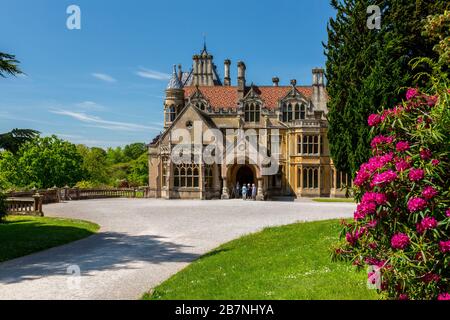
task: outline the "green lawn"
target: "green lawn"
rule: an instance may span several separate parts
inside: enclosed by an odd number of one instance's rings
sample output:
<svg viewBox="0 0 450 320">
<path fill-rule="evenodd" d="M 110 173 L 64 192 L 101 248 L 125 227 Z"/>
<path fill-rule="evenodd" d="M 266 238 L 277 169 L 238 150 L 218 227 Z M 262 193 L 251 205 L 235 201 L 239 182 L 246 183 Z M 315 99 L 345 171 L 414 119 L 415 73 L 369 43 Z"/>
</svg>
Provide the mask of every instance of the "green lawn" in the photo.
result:
<svg viewBox="0 0 450 320">
<path fill-rule="evenodd" d="M 313 198 L 312 200 L 316 202 L 348 202 L 353 203 L 356 201 L 352 198 Z"/>
<path fill-rule="evenodd" d="M 366 288 L 367 276 L 365 272 L 358 272 L 349 264 L 331 262 L 329 248 L 338 238 L 340 225 L 338 220 L 320 221 L 321 222 L 302 223 L 266 229 L 261 232 L 243 237 L 223 245 L 202 257 L 157 287 L 152 294 L 144 294 L 144 299 L 247 299 L 378 299 L 376 292 Z"/>
<path fill-rule="evenodd" d="M 86 237 L 93 234 L 99 229 L 98 225 L 86 221 L 44 217 L 18 216 L 7 216 L 4 223 L 0 223 L 0 262 L 8 260 L 67 243 Z"/>
</svg>

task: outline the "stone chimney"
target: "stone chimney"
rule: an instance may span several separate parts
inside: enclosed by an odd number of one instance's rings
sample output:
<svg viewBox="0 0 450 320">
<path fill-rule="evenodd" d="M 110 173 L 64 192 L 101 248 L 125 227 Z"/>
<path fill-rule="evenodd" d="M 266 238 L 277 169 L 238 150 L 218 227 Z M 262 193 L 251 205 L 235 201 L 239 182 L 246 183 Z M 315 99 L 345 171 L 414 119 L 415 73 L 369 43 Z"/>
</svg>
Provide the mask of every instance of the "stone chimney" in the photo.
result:
<svg viewBox="0 0 450 320">
<path fill-rule="evenodd" d="M 228 59 L 227 58 L 224 62 L 224 86 L 231 86 L 230 69 L 231 61 Z"/>
<path fill-rule="evenodd" d="M 178 77 L 181 82 L 182 80 L 182 66 L 180 63 L 178 66 Z"/>
<path fill-rule="evenodd" d="M 244 96 L 245 92 L 245 81 L 246 83 L 245 75 L 246 67 L 244 62 L 240 61 L 237 63 L 238 69 L 238 76 L 237 80 L 238 88 L 238 95 L 241 100 Z"/>
<path fill-rule="evenodd" d="M 200 85 L 199 78 L 199 72 L 200 74 L 199 65 L 199 57 L 198 55 L 194 55 L 193 58 L 193 84 L 196 85 Z"/>
<path fill-rule="evenodd" d="M 278 77 L 274 77 L 272 78 L 273 86 L 278 87 L 279 85 L 279 79 Z"/>
<path fill-rule="evenodd" d="M 320 68 L 315 68 L 312 70 L 313 78 L 313 85 L 312 83 L 313 90 L 313 94 L 311 99 L 314 106 L 315 110 L 319 111 L 323 111 L 326 115 L 327 111 L 327 99 L 325 91 L 324 74 L 324 69 Z"/>
</svg>

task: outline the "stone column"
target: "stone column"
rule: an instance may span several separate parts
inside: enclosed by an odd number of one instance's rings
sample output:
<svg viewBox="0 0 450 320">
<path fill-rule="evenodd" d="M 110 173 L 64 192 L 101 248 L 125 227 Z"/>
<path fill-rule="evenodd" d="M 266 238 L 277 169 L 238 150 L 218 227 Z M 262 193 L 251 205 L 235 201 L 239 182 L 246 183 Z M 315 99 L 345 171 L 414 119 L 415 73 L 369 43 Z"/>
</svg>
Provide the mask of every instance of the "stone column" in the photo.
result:
<svg viewBox="0 0 450 320">
<path fill-rule="evenodd" d="M 227 185 L 227 181 L 226 177 L 222 177 L 223 181 L 222 192 L 221 199 L 229 199 L 229 193 Z"/>
<path fill-rule="evenodd" d="M 263 183 L 264 180 L 263 177 L 258 177 L 257 180 L 257 185 L 258 183 L 257 190 L 256 200 L 262 201 L 264 200 Z"/>
</svg>

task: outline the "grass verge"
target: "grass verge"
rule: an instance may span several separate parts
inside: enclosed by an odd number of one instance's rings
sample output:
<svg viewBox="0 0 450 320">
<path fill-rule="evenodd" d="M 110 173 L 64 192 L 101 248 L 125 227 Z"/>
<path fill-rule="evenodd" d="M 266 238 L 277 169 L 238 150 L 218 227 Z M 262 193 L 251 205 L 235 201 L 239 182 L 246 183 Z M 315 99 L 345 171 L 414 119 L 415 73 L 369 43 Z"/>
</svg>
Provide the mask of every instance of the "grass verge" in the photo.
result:
<svg viewBox="0 0 450 320">
<path fill-rule="evenodd" d="M 155 300 L 162 299 L 254 299 L 258 300 L 275 299 L 377 299 L 376 291 L 366 289 L 367 275 L 363 272 L 358 272 L 348 264 L 331 262 L 329 248 L 338 238 L 340 225 L 338 220 L 302 223 L 266 229 L 261 232 L 243 237 L 225 244 L 208 253 L 154 289 L 151 294 L 144 294 L 143 299 Z"/>
<path fill-rule="evenodd" d="M 93 234 L 99 229 L 98 225 L 90 222 L 79 220 L 57 218 L 45 217 L 19 216 L 7 216 L 4 222 L 0 224 L 0 262 L 12 259 L 57 246 L 81 239 Z"/>
</svg>

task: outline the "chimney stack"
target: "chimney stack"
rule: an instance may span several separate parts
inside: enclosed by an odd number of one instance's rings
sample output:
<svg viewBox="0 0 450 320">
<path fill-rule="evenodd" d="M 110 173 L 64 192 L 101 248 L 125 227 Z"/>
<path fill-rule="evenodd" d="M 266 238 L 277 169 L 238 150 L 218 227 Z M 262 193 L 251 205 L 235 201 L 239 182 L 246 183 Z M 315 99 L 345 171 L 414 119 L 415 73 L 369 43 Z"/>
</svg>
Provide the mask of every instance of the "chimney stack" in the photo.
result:
<svg viewBox="0 0 450 320">
<path fill-rule="evenodd" d="M 238 91 L 239 97 L 242 99 L 244 97 L 245 91 L 245 81 L 246 83 L 245 75 L 246 67 L 244 62 L 240 61 L 237 63 L 238 69 L 238 82 L 237 80 L 238 86 Z"/>
<path fill-rule="evenodd" d="M 273 86 L 278 87 L 279 85 L 279 79 L 278 77 L 274 77 L 272 78 Z"/>
<path fill-rule="evenodd" d="M 182 67 L 180 63 L 178 66 L 178 77 L 181 82 L 182 80 Z"/>
<path fill-rule="evenodd" d="M 230 66 L 231 62 L 229 59 L 226 59 L 224 62 L 224 86 L 231 86 L 230 70 Z"/>
<path fill-rule="evenodd" d="M 327 99 L 325 91 L 324 76 L 324 69 L 320 68 L 315 68 L 312 70 L 313 78 L 313 94 L 311 99 L 313 104 L 317 110 L 323 111 L 326 115 L 327 111 Z"/>
</svg>

